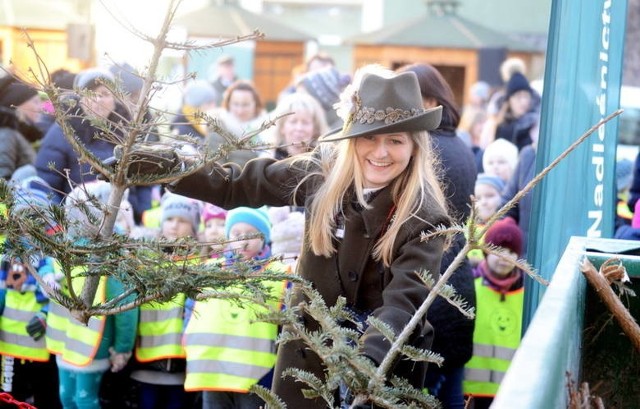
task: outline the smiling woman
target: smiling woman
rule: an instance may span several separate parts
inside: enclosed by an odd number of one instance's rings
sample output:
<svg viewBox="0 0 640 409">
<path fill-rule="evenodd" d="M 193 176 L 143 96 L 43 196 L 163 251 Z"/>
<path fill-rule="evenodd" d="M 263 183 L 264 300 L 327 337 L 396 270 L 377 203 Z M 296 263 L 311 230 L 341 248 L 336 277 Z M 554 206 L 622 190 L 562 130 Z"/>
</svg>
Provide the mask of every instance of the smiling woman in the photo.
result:
<svg viewBox="0 0 640 409">
<path fill-rule="evenodd" d="M 345 124 L 339 132 L 321 137 L 315 150 L 285 159 L 260 158 L 249 161 L 242 169 L 235 165 L 209 163 L 199 171 L 167 186 L 174 192 L 216 204 L 224 208 L 272 206 L 303 206 L 305 214 L 305 233 L 296 272 L 313 285 L 329 307 L 334 307 L 340 296 L 345 298 L 349 309 L 363 319 L 373 316 L 387 323 L 398 334 L 409 322 L 430 291 L 416 272 L 426 270 L 438 277 L 444 244 L 443 236 L 423 241 L 423 233 L 452 224 L 446 210 L 445 197 L 436 178 L 435 163 L 428 131 L 437 128 L 441 118 L 441 107 L 424 109 L 415 73 L 395 73 L 379 66 L 367 66 L 357 72 L 353 83 L 343 92 L 339 112 Z M 302 340 L 293 340 L 279 346 L 272 390 L 290 407 L 325 408 L 328 404 L 320 399 L 306 399 L 302 391 L 306 386 L 292 378 L 280 376 L 289 368 L 300 368 L 323 380 L 326 374 L 324 363 Z M 390 350 L 390 344 L 376 328 L 369 326 L 361 334 L 362 355 L 379 365 Z M 405 378 L 417 388 L 422 389 L 426 367 L 421 363 L 402 359 L 393 368 L 394 375 Z M 427 319 L 421 317 L 408 342 L 419 348 L 430 348 L 433 331 Z M 303 305 L 307 300 L 300 288 L 295 288 L 291 305 Z M 318 323 L 304 311 L 300 311 L 309 330 L 317 330 Z M 286 324 L 282 331 L 295 331 Z M 173 163 L 179 165 L 179 156 Z"/>
</svg>

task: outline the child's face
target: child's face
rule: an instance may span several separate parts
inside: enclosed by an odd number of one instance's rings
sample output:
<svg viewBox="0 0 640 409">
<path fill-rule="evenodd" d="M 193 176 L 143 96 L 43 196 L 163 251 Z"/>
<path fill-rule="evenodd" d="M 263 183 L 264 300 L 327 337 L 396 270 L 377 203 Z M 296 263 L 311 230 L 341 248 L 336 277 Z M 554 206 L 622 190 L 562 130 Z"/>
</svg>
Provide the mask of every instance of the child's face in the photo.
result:
<svg viewBox="0 0 640 409">
<path fill-rule="evenodd" d="M 475 185 L 474 195 L 476 199 L 477 217 L 482 224 L 497 212 L 502 200 L 500 193 L 491 185 L 481 183 Z"/>
<path fill-rule="evenodd" d="M 250 239 L 239 240 L 234 241 L 240 237 L 260 233 L 260 231 L 250 224 L 242 222 L 237 222 L 230 228 L 228 240 L 235 240 L 229 244 L 230 247 L 238 257 L 245 260 L 249 260 L 259 255 L 262 251 L 264 242 L 263 239 L 258 237 Z"/>
<path fill-rule="evenodd" d="M 213 242 L 224 238 L 225 230 L 224 231 L 225 219 L 213 218 L 207 221 L 204 226 L 204 237 L 206 242 Z M 219 245 L 210 245 L 215 250 L 221 250 Z"/>
<path fill-rule="evenodd" d="M 192 225 L 190 221 L 182 217 L 169 217 L 162 223 L 161 232 L 162 236 L 168 240 L 174 240 L 195 235 Z"/>
<path fill-rule="evenodd" d="M 505 156 L 501 155 L 493 155 L 488 158 L 486 167 L 485 172 L 489 174 L 497 176 L 505 182 L 509 180 L 513 172 L 512 168 Z"/>
<path fill-rule="evenodd" d="M 507 276 L 514 270 L 515 266 L 514 262 L 518 259 L 518 254 L 508 249 L 504 249 L 501 251 L 502 257 L 494 254 L 488 254 L 486 257 L 487 263 L 492 273 L 498 277 L 503 278 Z"/>
</svg>

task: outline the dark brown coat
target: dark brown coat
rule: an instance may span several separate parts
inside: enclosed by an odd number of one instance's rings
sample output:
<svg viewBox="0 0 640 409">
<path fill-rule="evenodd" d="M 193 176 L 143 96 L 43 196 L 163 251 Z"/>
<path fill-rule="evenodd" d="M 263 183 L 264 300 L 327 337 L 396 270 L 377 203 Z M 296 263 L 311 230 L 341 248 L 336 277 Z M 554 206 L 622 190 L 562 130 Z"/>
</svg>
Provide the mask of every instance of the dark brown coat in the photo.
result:
<svg viewBox="0 0 640 409">
<path fill-rule="evenodd" d="M 426 270 L 439 274 L 444 240 L 436 239 L 421 243 L 421 232 L 431 231 L 436 226 L 450 224 L 449 217 L 428 199 L 418 217 L 404 224 L 395 243 L 393 261 L 389 269 L 371 258 L 373 246 L 385 227 L 393 206 L 390 189 L 384 188 L 371 202 L 372 209 L 359 211 L 350 203 L 344 206 L 346 218 L 344 238 L 339 241 L 337 254 L 328 257 L 313 255 L 306 237 L 296 272 L 314 285 L 329 306 L 334 304 L 339 296 L 344 296 L 350 305 L 361 311 L 369 311 L 399 332 L 408 322 L 429 293 L 415 271 Z M 293 204 L 291 194 L 293 187 L 304 174 L 304 170 L 292 168 L 287 163 L 264 158 L 250 161 L 243 171 L 233 165 L 204 170 L 181 181 L 172 190 L 177 193 L 207 201 L 226 208 L 241 206 L 258 207 L 264 205 L 280 206 Z M 310 371 L 322 379 L 323 367 L 317 356 L 309 351 L 302 342 L 289 342 L 279 348 L 273 390 L 290 408 L 326 408 L 325 402 L 305 400 L 300 390 L 304 385 L 288 377 L 282 380 L 280 375 L 285 368 L 295 367 Z M 363 336 L 365 355 L 380 364 L 391 344 L 378 332 L 369 328 Z M 394 372 L 421 387 L 425 369 L 412 363 L 408 365 L 397 365 Z M 423 347 L 430 347 L 433 331 L 425 319 L 413 336 L 413 343 Z M 309 179 L 297 193 L 298 204 L 308 203 L 316 181 Z"/>
</svg>

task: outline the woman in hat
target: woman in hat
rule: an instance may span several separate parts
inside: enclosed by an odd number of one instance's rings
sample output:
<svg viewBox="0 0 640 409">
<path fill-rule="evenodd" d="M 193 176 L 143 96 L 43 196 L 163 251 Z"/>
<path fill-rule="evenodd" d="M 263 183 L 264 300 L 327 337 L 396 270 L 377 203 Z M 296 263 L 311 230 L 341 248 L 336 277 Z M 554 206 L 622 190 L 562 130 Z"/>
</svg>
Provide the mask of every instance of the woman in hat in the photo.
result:
<svg viewBox="0 0 640 409">
<path fill-rule="evenodd" d="M 40 118 L 42 110 L 42 103 L 36 89 L 29 85 L 10 75 L 0 78 L 0 177 L 9 180 L 15 170 L 24 165 L 34 164 L 36 153 L 34 148 L 31 144 L 42 138 L 42 133 L 35 125 Z"/>
<path fill-rule="evenodd" d="M 167 186 L 177 193 L 211 202 L 225 208 L 293 205 L 305 206 L 305 237 L 296 270 L 299 275 L 313 284 L 328 306 L 334 306 L 339 297 L 344 297 L 352 310 L 364 318 L 371 315 L 385 322 L 397 333 L 405 327 L 430 292 L 416 272 L 426 270 L 438 276 L 444 243 L 441 237 L 423 241 L 422 234 L 451 223 L 446 208 L 445 199 L 436 177 L 435 164 L 428 131 L 437 128 L 441 118 L 441 107 L 424 109 L 415 73 L 395 73 L 378 66 L 367 66 L 356 73 L 353 84 L 344 89 L 338 113 L 346 124 L 338 133 L 322 137 L 314 152 L 280 160 L 261 158 L 249 161 L 242 170 L 238 166 L 209 164 L 198 172 Z M 290 377 L 281 377 L 286 368 L 300 368 L 324 380 L 323 361 L 300 341 L 290 341 L 279 347 L 273 387 L 274 392 L 290 407 L 325 408 L 326 404 L 321 399 L 309 400 L 303 396 L 304 385 Z M 362 336 L 362 353 L 379 365 L 390 349 L 390 343 L 374 327 L 368 327 Z M 403 360 L 395 365 L 393 372 L 422 389 L 425 369 L 421 363 Z M 422 319 L 411 337 L 411 344 L 429 348 L 433 333 L 428 320 Z M 304 317 L 308 330 L 318 330 L 318 324 L 309 317 Z M 294 288 L 293 305 L 303 301 L 303 294 Z M 180 157 L 168 157 L 174 166 L 181 166 Z M 146 168 L 144 172 L 159 172 L 163 169 Z M 167 165 L 156 160 L 153 165 Z"/>
</svg>

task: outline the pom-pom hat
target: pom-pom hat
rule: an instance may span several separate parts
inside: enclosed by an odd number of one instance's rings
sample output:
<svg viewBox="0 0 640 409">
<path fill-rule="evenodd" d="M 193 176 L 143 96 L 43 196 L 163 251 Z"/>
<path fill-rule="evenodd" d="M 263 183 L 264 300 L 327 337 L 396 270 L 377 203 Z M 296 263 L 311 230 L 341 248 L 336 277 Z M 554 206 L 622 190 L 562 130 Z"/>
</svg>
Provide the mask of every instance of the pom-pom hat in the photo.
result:
<svg viewBox="0 0 640 409">
<path fill-rule="evenodd" d="M 345 92 L 352 92 L 350 98 L 352 106 L 342 129 L 335 133 L 331 133 L 323 137 L 319 141 L 324 142 L 384 133 L 401 132 L 426 131 L 435 129 L 439 126 L 442 115 L 442 106 L 429 109 L 424 109 L 418 81 L 416 74 L 412 72 L 403 72 L 387 78 L 372 73 L 364 74 L 360 86 L 354 92 L 348 86 Z"/>
<path fill-rule="evenodd" d="M 484 238 L 485 243 L 511 250 L 519 256 L 522 256 L 523 246 L 523 234 L 521 229 L 519 228 L 514 219 L 509 217 L 496 221 L 487 231 Z"/>
</svg>

